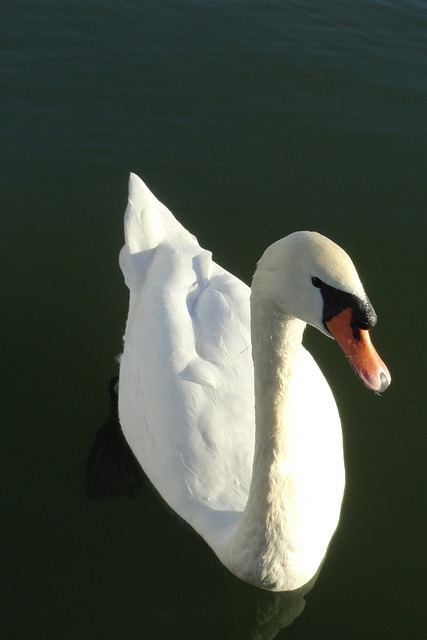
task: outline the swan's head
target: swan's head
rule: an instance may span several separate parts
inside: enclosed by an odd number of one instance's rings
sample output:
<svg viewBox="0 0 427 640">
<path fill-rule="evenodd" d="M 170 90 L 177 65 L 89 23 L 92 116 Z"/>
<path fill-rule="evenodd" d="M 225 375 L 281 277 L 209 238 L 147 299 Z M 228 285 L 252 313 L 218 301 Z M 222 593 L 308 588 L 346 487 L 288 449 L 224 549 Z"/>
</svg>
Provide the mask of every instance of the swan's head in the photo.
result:
<svg viewBox="0 0 427 640">
<path fill-rule="evenodd" d="M 292 234 L 274 243 L 266 250 L 258 264 L 252 285 L 253 297 L 260 303 L 311 325 L 330 337 L 334 337 L 357 373 L 367 387 L 376 391 L 384 391 L 389 385 L 391 378 L 387 368 L 376 352 L 370 340 L 369 331 L 376 323 L 376 314 L 365 292 L 353 263 L 344 250 L 327 238 L 316 232 L 301 231 Z"/>
</svg>

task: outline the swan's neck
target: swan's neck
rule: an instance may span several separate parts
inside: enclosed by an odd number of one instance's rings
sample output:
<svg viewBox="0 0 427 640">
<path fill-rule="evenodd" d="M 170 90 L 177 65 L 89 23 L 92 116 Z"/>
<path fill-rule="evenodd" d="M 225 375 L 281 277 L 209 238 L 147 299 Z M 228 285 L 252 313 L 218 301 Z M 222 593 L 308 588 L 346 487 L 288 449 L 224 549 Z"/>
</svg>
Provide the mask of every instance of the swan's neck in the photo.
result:
<svg viewBox="0 0 427 640">
<path fill-rule="evenodd" d="M 293 432 L 290 402 L 290 386 L 292 379 L 292 372 L 302 339 L 305 323 L 265 305 L 252 305 L 251 314 L 252 347 L 255 375 L 255 400 L 256 430 L 253 472 L 248 500 L 232 545 L 233 553 L 238 554 L 240 566 L 246 565 L 249 571 L 265 577 L 265 588 L 274 588 L 274 574 L 283 575 L 284 571 L 292 570 L 294 561 L 298 562 L 298 530 L 300 526 L 299 507 L 293 467 L 298 463 L 298 436 Z"/>
<path fill-rule="evenodd" d="M 246 506 L 236 527 L 228 538 L 225 564 L 235 573 L 248 582 L 270 590 L 287 590 L 300 587 L 313 577 L 322 561 L 331 537 L 338 523 L 344 483 L 341 427 L 334 400 L 326 382 L 309 356 L 300 350 L 305 323 L 278 310 L 266 300 L 257 305 L 257 297 L 251 296 L 252 347 L 255 375 L 255 407 L 256 425 L 255 446 L 252 477 Z"/>
<path fill-rule="evenodd" d="M 288 419 L 287 421 L 287 411 L 289 404 L 289 389 L 296 358 L 302 339 L 305 323 L 276 310 L 253 308 L 251 329 L 254 366 L 256 433 L 254 467 L 257 471 L 266 467 L 269 472 L 273 470 L 276 462 L 286 457 Z M 256 486 L 258 478 L 255 476 L 252 484 Z"/>
<path fill-rule="evenodd" d="M 292 373 L 305 326 L 303 322 L 278 311 L 253 307 L 252 312 L 252 343 L 255 377 L 255 409 L 256 431 L 252 481 L 245 515 L 249 518 L 265 519 L 272 527 L 281 529 L 286 524 L 283 518 L 284 508 L 288 514 L 291 506 L 289 503 L 294 494 L 292 487 L 293 476 L 288 466 L 290 453 L 289 448 L 293 446 L 292 422 L 289 416 Z"/>
</svg>

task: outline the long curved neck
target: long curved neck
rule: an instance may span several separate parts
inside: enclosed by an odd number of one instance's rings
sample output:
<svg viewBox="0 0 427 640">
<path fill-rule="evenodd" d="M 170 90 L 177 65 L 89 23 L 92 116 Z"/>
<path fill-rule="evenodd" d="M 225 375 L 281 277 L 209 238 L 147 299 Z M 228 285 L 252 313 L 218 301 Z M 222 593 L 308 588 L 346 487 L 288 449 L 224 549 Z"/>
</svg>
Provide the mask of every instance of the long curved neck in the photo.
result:
<svg viewBox="0 0 427 640">
<path fill-rule="evenodd" d="M 288 428 L 289 392 L 293 368 L 305 326 L 303 322 L 276 310 L 268 304 L 257 304 L 257 300 L 251 299 L 251 310 L 252 349 L 255 374 L 255 401 L 256 429 L 253 471 L 248 500 L 233 541 L 232 552 L 238 554 L 240 566 L 246 565 L 250 581 L 252 572 L 267 576 L 265 588 L 274 588 L 270 581 L 275 572 L 270 565 L 279 563 L 278 572 L 283 572 L 283 566 L 292 566 L 292 528 L 295 521 L 295 505 L 292 469 L 288 469 L 289 457 L 288 447 L 293 447 L 293 437 Z"/>
<path fill-rule="evenodd" d="M 252 347 L 255 376 L 255 409 L 256 431 L 252 481 L 248 500 L 245 511 L 245 518 L 267 519 L 274 527 L 283 525 L 283 508 L 288 512 L 290 505 L 284 503 L 293 492 L 290 489 L 291 475 L 286 467 L 289 454 L 290 439 L 289 426 L 290 387 L 292 372 L 301 342 L 305 324 L 301 321 L 265 306 L 252 304 L 251 314 Z M 276 517 L 280 517 L 280 522 L 275 522 Z"/>
</svg>

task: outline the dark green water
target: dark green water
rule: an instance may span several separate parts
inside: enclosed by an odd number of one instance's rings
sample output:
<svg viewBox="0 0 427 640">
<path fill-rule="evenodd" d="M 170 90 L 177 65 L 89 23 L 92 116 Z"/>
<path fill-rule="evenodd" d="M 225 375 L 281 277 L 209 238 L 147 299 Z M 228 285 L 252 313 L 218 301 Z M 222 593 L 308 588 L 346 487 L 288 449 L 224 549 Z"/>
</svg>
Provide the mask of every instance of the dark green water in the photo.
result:
<svg viewBox="0 0 427 640">
<path fill-rule="evenodd" d="M 425 378 L 425 284 L 427 90 L 426 67 L 427 5 L 423 2 L 387 2 L 191 0 L 19 2 L 4 11 L 0 72 L 1 172 L 1 227 L 4 406 L 2 426 L 4 598 L 2 637 L 14 639 L 250 638 L 255 616 L 271 619 L 271 630 L 252 637 L 297 639 L 426 638 L 425 587 L 427 564 Z M 393 374 L 393 384 L 382 398 L 371 394 L 359 383 L 334 344 L 308 330 L 305 341 L 317 357 L 334 390 L 343 420 L 347 474 L 347 486 L 341 522 L 322 570 L 301 615 L 302 599 L 268 596 L 229 580 L 206 546 L 179 522 L 148 489 L 131 498 L 87 502 L 84 490 L 86 456 L 108 409 L 107 385 L 116 367 L 127 310 L 127 294 L 117 263 L 130 170 L 137 172 L 225 267 L 249 282 L 256 261 L 268 243 L 298 228 L 317 229 L 340 243 L 353 257 L 380 319 L 373 339 Z"/>
</svg>

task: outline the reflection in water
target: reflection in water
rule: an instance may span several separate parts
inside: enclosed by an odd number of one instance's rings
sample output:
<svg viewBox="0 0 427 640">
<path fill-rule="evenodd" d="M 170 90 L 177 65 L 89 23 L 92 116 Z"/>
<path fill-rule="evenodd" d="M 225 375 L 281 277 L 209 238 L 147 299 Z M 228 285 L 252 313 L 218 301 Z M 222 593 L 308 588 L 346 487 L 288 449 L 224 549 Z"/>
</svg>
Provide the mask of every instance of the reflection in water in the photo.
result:
<svg viewBox="0 0 427 640">
<path fill-rule="evenodd" d="M 305 604 L 305 597 L 315 584 L 320 571 L 305 585 L 294 591 L 282 592 L 272 592 L 259 589 L 243 582 L 225 570 L 227 583 L 229 588 L 235 625 L 234 640 L 271 640 L 276 637 L 280 630 L 290 625 L 303 611 Z"/>
<path fill-rule="evenodd" d="M 86 490 L 89 499 L 127 495 L 134 496 L 142 484 L 145 475 L 123 436 L 118 417 L 117 404 L 117 377 L 113 377 L 109 383 L 110 412 L 97 433 L 87 460 L 86 473 Z M 303 611 L 305 604 L 305 596 L 314 585 L 321 570 L 304 586 L 296 590 L 285 592 L 271 592 L 260 589 L 243 582 L 232 574 L 218 561 L 223 570 L 230 595 L 235 628 L 232 637 L 236 640 L 271 640 L 276 637 L 280 630 L 290 625 Z"/>
</svg>

